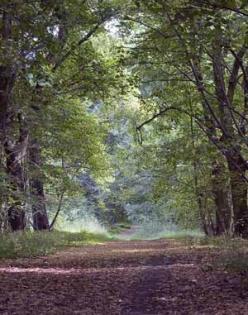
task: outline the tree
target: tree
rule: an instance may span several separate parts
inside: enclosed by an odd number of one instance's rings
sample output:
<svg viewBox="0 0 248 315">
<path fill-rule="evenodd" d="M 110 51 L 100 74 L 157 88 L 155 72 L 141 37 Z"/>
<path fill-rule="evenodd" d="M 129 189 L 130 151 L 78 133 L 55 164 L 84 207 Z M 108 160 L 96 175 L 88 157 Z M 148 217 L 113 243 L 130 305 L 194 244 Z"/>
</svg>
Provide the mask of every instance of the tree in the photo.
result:
<svg viewBox="0 0 248 315">
<path fill-rule="evenodd" d="M 228 174 L 225 181 L 230 182 L 234 215 L 234 230 L 236 235 L 247 236 L 248 223 L 247 218 L 247 180 L 245 174 L 247 169 L 246 154 L 246 136 L 242 129 L 242 125 L 246 119 L 246 94 L 244 90 L 246 83 L 246 75 L 244 61 L 246 54 L 246 38 L 244 30 L 246 22 L 246 17 L 235 10 L 225 9 L 226 6 L 221 7 L 217 12 L 212 9 L 217 7 L 213 1 L 209 7 L 205 2 L 197 3 L 193 1 L 184 2 L 180 1 L 173 2 L 153 1 L 144 2 L 140 0 L 136 15 L 127 15 L 125 20 L 137 23 L 143 28 L 140 44 L 135 48 L 136 52 L 135 56 L 139 62 L 140 68 L 145 64 L 147 77 L 156 87 L 160 81 L 160 89 L 156 89 L 155 99 L 158 107 L 157 113 L 150 118 L 147 122 L 172 111 L 181 112 L 192 117 L 199 127 L 206 135 L 209 140 L 219 151 L 225 159 L 223 167 L 219 160 L 213 162 L 212 176 L 216 177 L 213 182 L 216 205 L 220 205 L 217 215 L 222 218 L 222 232 L 229 229 L 231 215 L 227 200 L 227 194 L 224 187 L 220 192 L 220 184 L 223 180 L 217 178 L 225 173 L 226 164 L 228 168 Z M 173 83 L 180 90 L 190 87 L 195 87 L 196 97 L 192 112 L 183 104 L 170 105 L 179 102 L 172 98 L 169 89 Z"/>
<path fill-rule="evenodd" d="M 30 192 L 33 205 L 34 229 L 48 229 L 48 223 L 43 184 L 40 170 L 43 166 L 41 157 L 43 149 L 40 144 L 39 134 L 34 137 L 32 128 L 42 121 L 43 107 L 49 107 L 49 103 L 53 103 L 57 96 L 64 89 L 63 95 L 77 96 L 80 92 L 86 98 L 95 100 L 96 95 L 105 89 L 104 87 L 95 93 L 95 85 L 98 79 L 92 75 L 86 76 L 90 73 L 85 67 L 93 71 L 94 67 L 98 67 L 99 62 L 93 58 L 98 57 L 90 41 L 92 36 L 103 30 L 103 24 L 115 14 L 108 1 L 91 3 L 65 0 L 66 1 L 16 1 L 10 4 L 7 0 L 1 3 L 1 53 L 1 93 L 0 98 L 1 106 L 1 150 L 4 154 L 2 164 L 7 166 L 6 170 L 8 175 L 12 192 L 8 199 L 10 223 L 13 230 L 25 228 L 25 197 L 27 187 L 26 180 L 30 185 Z M 27 156 L 30 160 L 29 164 L 33 171 L 27 175 Z M 82 87 L 78 84 L 80 80 L 88 85 L 82 92 Z M 103 69 L 97 75 L 104 81 Z M 14 218 L 15 223 L 11 224 L 11 218 Z M 82 46 L 89 42 L 86 48 Z M 74 73 L 68 70 L 70 66 Z M 62 80 L 58 75 L 63 75 Z"/>
</svg>

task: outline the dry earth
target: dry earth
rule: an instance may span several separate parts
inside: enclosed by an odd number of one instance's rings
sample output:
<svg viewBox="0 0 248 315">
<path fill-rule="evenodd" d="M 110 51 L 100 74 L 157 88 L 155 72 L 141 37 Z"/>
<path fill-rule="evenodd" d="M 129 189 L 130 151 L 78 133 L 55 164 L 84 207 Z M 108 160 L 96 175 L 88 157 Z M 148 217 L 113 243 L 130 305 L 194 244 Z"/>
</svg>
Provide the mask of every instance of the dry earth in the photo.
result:
<svg viewBox="0 0 248 315">
<path fill-rule="evenodd" d="M 187 315 L 202 314 L 244 315 L 248 313 L 248 291 L 244 284 L 244 276 L 210 269 L 206 272 L 205 262 L 218 253 L 206 248 L 189 248 L 178 241 L 168 240 L 159 240 L 155 241 L 121 241 L 69 249 L 47 257 L 32 259 L 9 260 L 0 262 L 0 315 L 22 315 L 31 314 L 40 315 L 81 314 L 88 315 L 95 314 L 110 315 L 183 314 Z"/>
</svg>

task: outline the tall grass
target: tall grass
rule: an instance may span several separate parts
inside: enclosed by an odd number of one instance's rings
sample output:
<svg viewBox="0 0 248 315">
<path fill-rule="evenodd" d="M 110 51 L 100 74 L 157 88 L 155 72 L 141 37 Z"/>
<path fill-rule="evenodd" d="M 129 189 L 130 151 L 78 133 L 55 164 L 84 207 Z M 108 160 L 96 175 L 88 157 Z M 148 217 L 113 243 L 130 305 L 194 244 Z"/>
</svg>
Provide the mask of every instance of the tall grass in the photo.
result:
<svg viewBox="0 0 248 315">
<path fill-rule="evenodd" d="M 182 239 L 189 238 L 195 238 L 199 237 L 200 238 L 204 235 L 198 230 L 191 230 L 181 229 L 176 226 L 173 224 L 164 224 L 157 222 L 147 222 L 147 223 L 139 225 L 136 229 L 134 234 L 129 235 L 129 239 L 132 240 L 132 239 L 139 240 L 154 240 L 164 238 Z"/>
<path fill-rule="evenodd" d="M 106 241 L 110 239 L 106 234 L 97 234 L 83 231 L 76 233 L 62 232 L 58 231 L 48 232 L 41 232 L 23 231 L 25 232 L 20 232 L 1 234 L 0 237 L 0 258 L 4 258 L 33 257 L 47 255 L 56 251 L 69 247 L 80 246 L 88 244 L 92 244 Z"/>
<path fill-rule="evenodd" d="M 97 234 L 107 234 L 107 228 L 102 224 L 93 216 L 84 216 L 83 218 L 71 221 L 66 221 L 60 222 L 56 225 L 56 229 L 60 231 L 64 231 L 68 232 L 77 233 L 81 231 L 86 231 L 90 233 Z"/>
</svg>

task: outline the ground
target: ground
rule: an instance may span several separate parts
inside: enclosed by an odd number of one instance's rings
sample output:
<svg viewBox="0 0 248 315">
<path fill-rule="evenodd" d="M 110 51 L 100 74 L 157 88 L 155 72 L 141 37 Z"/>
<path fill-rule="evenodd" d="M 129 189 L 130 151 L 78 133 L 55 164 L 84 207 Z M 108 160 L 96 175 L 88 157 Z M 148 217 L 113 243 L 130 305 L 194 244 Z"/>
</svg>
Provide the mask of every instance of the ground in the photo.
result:
<svg viewBox="0 0 248 315">
<path fill-rule="evenodd" d="M 5 260 L 0 262 L 0 315 L 24 315 L 28 314 L 43 315 L 78 314 L 91 315 L 95 314 L 110 315 L 183 314 L 187 315 L 202 314 L 248 315 L 248 290 L 243 274 L 229 273 L 211 267 L 205 262 L 218 253 L 205 247 L 188 247 L 183 242 L 172 240 L 158 240 L 154 241 L 116 241 L 90 246 L 69 249 L 49 256 L 32 259 Z"/>
</svg>

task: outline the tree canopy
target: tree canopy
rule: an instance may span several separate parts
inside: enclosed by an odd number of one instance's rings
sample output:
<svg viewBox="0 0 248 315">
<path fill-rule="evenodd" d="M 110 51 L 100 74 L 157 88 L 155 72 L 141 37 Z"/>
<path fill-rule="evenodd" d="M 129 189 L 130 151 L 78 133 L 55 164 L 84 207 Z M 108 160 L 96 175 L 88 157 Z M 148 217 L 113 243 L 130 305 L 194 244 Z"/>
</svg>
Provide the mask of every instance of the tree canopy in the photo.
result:
<svg viewBox="0 0 248 315">
<path fill-rule="evenodd" d="M 248 73 L 247 55 L 248 43 L 247 31 L 248 1 L 186 1 L 138 0 L 134 1 L 102 0 L 83 1 L 79 0 L 47 1 L 1 1 L 0 8 L 0 177 L 0 203 L 1 209 L 0 226 L 2 231 L 27 229 L 48 230 L 56 227 L 57 221 L 78 220 L 87 212 L 105 225 L 127 221 L 143 223 L 155 222 L 161 226 L 180 227 L 200 230 L 209 235 L 226 234 L 248 238 L 247 172 Z"/>
</svg>

